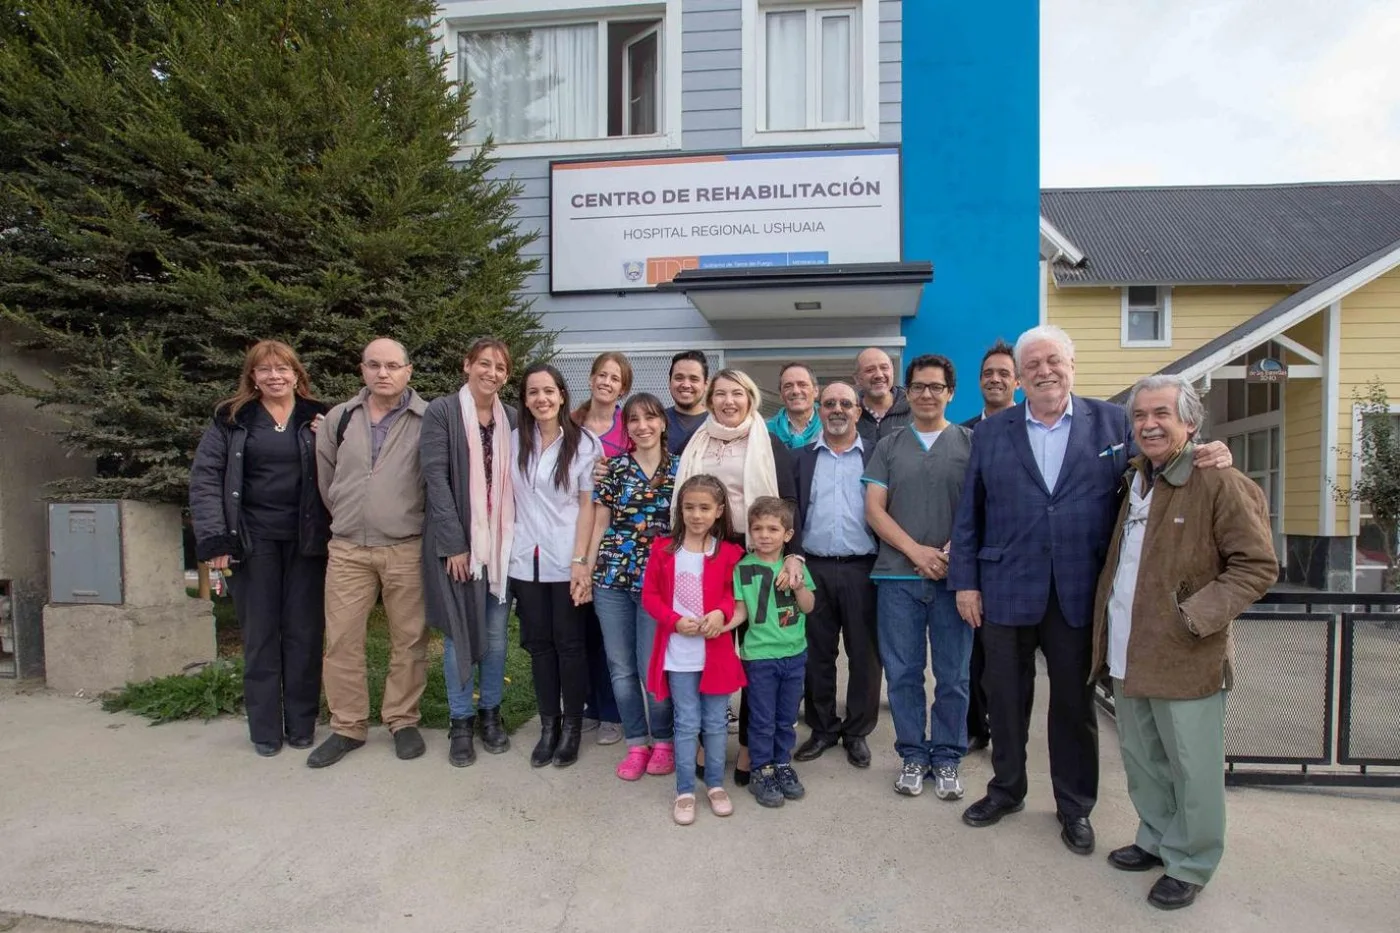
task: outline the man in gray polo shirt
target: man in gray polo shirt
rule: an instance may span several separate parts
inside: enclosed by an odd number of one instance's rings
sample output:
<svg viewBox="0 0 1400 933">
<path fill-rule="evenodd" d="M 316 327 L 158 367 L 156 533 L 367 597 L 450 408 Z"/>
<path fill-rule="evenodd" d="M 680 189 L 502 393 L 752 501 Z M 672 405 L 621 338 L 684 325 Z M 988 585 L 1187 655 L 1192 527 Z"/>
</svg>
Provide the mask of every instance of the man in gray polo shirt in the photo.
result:
<svg viewBox="0 0 1400 933">
<path fill-rule="evenodd" d="M 877 621 L 879 648 L 902 767 L 894 786 L 898 793 L 917 797 L 928 772 L 935 774 L 935 794 L 942 800 L 956 800 L 964 796 L 958 768 L 967 746 L 966 723 L 972 631 L 958 615 L 954 593 L 947 588 L 948 544 L 970 454 L 972 431 L 949 422 L 944 414 L 956 388 L 954 366 L 945 356 L 925 355 L 915 358 L 907 367 L 905 383 L 912 423 L 879 440 L 865 473 L 867 521 L 882 543 L 871 577 L 877 584 Z M 935 701 L 930 716 L 924 684 L 930 653 L 935 681 Z"/>
</svg>

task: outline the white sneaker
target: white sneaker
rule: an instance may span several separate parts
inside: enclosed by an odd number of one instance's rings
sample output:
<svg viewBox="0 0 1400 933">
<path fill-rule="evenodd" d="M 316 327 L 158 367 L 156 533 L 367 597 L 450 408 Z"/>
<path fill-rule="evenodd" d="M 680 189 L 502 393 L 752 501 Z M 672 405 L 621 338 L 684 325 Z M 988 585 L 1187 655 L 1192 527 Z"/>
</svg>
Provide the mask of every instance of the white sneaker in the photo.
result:
<svg viewBox="0 0 1400 933">
<path fill-rule="evenodd" d="M 601 722 L 598 729 L 598 734 L 595 741 L 597 745 L 611 745 L 619 742 L 624 738 L 622 728 L 619 723 Z"/>
</svg>

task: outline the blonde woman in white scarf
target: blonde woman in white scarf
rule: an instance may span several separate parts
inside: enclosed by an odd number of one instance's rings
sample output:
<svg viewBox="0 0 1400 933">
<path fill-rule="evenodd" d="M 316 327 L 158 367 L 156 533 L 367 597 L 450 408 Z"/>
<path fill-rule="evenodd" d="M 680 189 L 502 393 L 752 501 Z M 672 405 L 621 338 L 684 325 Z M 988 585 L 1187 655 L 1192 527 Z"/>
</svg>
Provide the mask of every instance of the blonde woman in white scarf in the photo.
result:
<svg viewBox="0 0 1400 933">
<path fill-rule="evenodd" d="M 710 416 L 695 432 L 682 453 L 675 489 L 693 475 L 708 474 L 717 477 L 725 487 L 732 524 L 742 544 L 746 536 L 748 505 L 761 496 L 777 496 L 797 505 L 796 481 L 787 447 L 769 433 L 759 410 L 760 393 L 752 378 L 740 371 L 727 369 L 717 372 L 708 387 L 705 403 Z M 802 578 L 801 521 L 787 549 L 788 555 L 776 585 L 787 590 Z M 747 743 L 748 714 L 746 696 L 742 698 L 739 719 L 740 749 L 734 776 L 737 785 L 748 785 L 750 776 Z M 672 527 L 680 527 L 679 517 L 673 516 Z"/>
<path fill-rule="evenodd" d="M 481 337 L 469 348 L 463 364 L 465 383 L 459 392 L 429 402 L 420 439 L 420 462 L 426 493 L 422 570 L 426 621 L 444 634 L 444 670 L 450 713 L 449 762 L 462 768 L 476 761 L 472 735 L 478 727 L 488 753 L 503 754 L 511 745 L 499 714 L 504 682 L 510 597 L 507 587 L 507 562 L 514 522 L 514 497 L 509 460 L 516 411 L 503 405 L 498 394 L 510 377 L 511 357 L 506 343 L 493 337 Z M 480 705 L 474 697 L 474 688 L 479 688 Z"/>
</svg>

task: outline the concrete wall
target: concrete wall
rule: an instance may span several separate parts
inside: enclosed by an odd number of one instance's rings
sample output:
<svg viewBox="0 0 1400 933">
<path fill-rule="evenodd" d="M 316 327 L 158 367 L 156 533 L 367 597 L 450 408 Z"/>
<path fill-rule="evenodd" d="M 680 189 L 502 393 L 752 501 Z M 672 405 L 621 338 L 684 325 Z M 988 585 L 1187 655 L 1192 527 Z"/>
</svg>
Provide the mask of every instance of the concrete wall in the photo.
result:
<svg viewBox="0 0 1400 933">
<path fill-rule="evenodd" d="M 47 525 L 44 483 L 64 477 L 93 475 L 92 462 L 66 454 L 50 432 L 62 428 L 62 423 L 54 414 L 38 410 L 29 400 L 0 394 L 0 580 L 9 580 L 14 590 L 14 611 L 23 676 L 42 675 L 41 610 L 47 598 Z M 15 331 L 0 324 L 0 370 L 12 372 L 29 381 L 36 381 L 58 364 L 50 359 L 21 353 L 14 346 Z"/>
</svg>

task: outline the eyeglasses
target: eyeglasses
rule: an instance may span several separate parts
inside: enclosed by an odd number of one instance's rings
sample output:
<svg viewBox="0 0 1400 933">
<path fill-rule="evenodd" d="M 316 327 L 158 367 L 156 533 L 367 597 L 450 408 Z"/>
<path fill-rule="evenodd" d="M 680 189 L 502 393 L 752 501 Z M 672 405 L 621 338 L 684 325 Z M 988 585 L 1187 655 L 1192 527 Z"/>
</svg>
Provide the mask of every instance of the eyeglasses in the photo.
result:
<svg viewBox="0 0 1400 933">
<path fill-rule="evenodd" d="M 845 410 L 850 410 L 856 407 L 856 403 L 848 399 L 826 399 L 821 401 L 821 408 L 828 410 L 834 410 L 838 408 Z"/>
<path fill-rule="evenodd" d="M 285 365 L 275 365 L 271 366 L 261 365 L 254 368 L 254 373 L 259 376 L 269 376 L 273 375 L 282 376 L 291 376 L 294 372 L 292 367 Z"/>
<path fill-rule="evenodd" d="M 941 383 L 928 383 L 912 382 L 907 387 L 907 394 L 913 396 L 918 396 L 926 394 L 933 395 L 939 395 L 947 391 L 948 385 Z"/>
<path fill-rule="evenodd" d="M 362 368 L 370 372 L 384 371 L 390 374 L 395 374 L 408 367 L 409 364 L 394 362 L 382 363 L 374 361 L 367 361 L 361 363 Z"/>
</svg>

